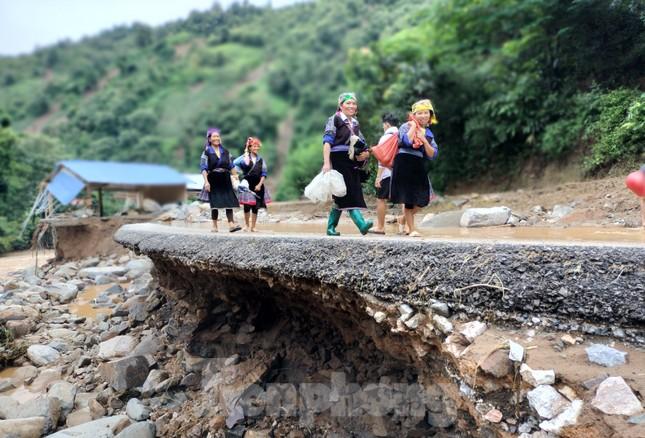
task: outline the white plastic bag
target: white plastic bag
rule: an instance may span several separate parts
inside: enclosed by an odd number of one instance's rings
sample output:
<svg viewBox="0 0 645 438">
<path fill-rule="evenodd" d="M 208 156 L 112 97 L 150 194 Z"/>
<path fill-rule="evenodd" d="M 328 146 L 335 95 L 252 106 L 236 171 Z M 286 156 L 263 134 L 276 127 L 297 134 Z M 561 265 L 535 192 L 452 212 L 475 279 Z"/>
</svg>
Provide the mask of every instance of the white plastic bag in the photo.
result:
<svg viewBox="0 0 645 438">
<path fill-rule="evenodd" d="M 326 202 L 330 200 L 332 195 L 340 197 L 345 196 L 347 192 L 347 189 L 343 178 L 341 174 L 335 170 L 331 170 L 326 173 L 321 172 L 309 183 L 305 189 L 304 193 L 307 198 L 314 202 Z"/>
</svg>

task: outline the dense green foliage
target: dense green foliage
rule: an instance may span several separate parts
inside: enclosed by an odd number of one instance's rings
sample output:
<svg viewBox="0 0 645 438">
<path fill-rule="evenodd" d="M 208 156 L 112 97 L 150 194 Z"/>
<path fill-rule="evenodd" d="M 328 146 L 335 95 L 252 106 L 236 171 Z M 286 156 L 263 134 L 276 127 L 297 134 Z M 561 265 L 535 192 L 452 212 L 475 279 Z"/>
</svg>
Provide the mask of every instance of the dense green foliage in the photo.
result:
<svg viewBox="0 0 645 438">
<path fill-rule="evenodd" d="M 354 51 L 347 69 L 350 77 L 367 102 L 371 125 L 376 129 L 378 110 L 383 108 L 406 109 L 419 96 L 432 97 L 441 122 L 434 129 L 443 152 L 431 173 L 436 187 L 443 189 L 457 179 L 472 179 L 474 175 L 508 172 L 521 160 L 530 156 L 543 155 L 548 159 L 561 159 L 579 145 L 587 145 L 592 151 L 584 166 L 591 173 L 621 160 L 642 158 L 644 148 L 642 124 L 637 123 L 637 113 L 642 110 L 642 96 L 638 90 L 643 78 L 642 63 L 645 53 L 645 8 L 641 2 L 592 0 L 563 1 L 555 0 L 442 0 L 433 3 L 418 20 L 418 24 L 379 41 L 367 50 Z"/>
<path fill-rule="evenodd" d="M 645 133 L 642 60 L 645 56 L 645 6 L 638 0 L 438 0 L 429 3 L 409 0 L 332 0 L 298 4 L 277 10 L 237 4 L 225 11 L 217 6 L 155 29 L 141 24 L 117 28 L 77 43 L 64 42 L 27 56 L 0 58 L 0 114 L 7 113 L 13 124 L 0 130 L 0 156 L 5 164 L 0 171 L 0 251 L 16 245 L 15 232 L 41 181 L 56 161 L 64 157 L 162 162 L 195 173 L 207 126 L 221 126 L 225 146 L 239 154 L 247 135 L 260 136 L 270 166 L 276 162 L 277 126 L 288 116 L 294 116 L 294 136 L 276 199 L 295 199 L 322 164 L 320 132 L 326 118 L 334 112 L 337 93 L 350 89 L 359 93 L 361 121 L 370 144 L 380 136 L 380 114 L 395 110 L 404 120 L 411 103 L 421 97 L 432 97 L 441 123 L 433 128 L 441 148 L 441 158 L 431 166 L 434 187 L 443 191 L 456 181 L 516 170 L 523 159 L 539 157 L 545 161 L 569 159 L 573 153 L 591 175 L 616 165 L 642 160 Z"/>
</svg>

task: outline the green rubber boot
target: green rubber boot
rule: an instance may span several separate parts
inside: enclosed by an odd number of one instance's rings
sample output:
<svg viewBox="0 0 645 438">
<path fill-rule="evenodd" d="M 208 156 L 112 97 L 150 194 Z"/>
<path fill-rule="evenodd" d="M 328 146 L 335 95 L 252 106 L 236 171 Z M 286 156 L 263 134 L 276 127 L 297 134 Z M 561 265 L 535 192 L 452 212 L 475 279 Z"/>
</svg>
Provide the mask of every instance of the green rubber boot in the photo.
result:
<svg viewBox="0 0 645 438">
<path fill-rule="evenodd" d="M 326 232 L 328 236 L 340 236 L 340 233 L 335 229 L 339 222 L 342 212 L 336 208 L 332 208 L 329 214 L 327 228 L 327 232 Z"/>
<path fill-rule="evenodd" d="M 352 220 L 358 228 L 362 235 L 367 234 L 368 230 L 373 227 L 373 221 L 365 221 L 359 209 L 354 209 L 349 211 L 349 214 Z"/>
</svg>

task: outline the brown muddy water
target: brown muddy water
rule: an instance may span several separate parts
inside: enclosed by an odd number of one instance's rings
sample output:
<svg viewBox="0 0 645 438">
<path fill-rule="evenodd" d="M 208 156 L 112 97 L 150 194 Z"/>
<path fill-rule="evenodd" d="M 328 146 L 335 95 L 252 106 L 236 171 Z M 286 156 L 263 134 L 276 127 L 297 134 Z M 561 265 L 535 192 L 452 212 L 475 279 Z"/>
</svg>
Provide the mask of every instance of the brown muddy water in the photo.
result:
<svg viewBox="0 0 645 438">
<path fill-rule="evenodd" d="M 450 227 L 417 229 L 423 236 L 415 238 L 397 234 L 398 226 L 389 224 L 386 227 L 386 235 L 367 234 L 366 238 L 396 238 L 410 240 L 429 240 L 494 241 L 500 242 L 509 241 L 537 243 L 570 243 L 575 244 L 588 243 L 612 245 L 616 244 L 641 246 L 645 244 L 645 230 L 641 229 L 598 227 L 572 227 L 568 228 L 526 227 L 517 227 L 505 226 L 478 228 L 468 228 Z M 275 235 L 279 234 L 294 235 L 325 235 L 326 221 L 302 223 L 284 223 L 258 224 L 257 235 Z M 181 221 L 173 221 L 169 226 L 174 226 L 210 232 L 211 228 L 211 222 L 192 223 Z M 351 222 L 343 218 L 337 229 L 342 235 L 356 237 L 361 235 Z M 229 234 L 227 224 L 220 221 L 218 234 Z M 232 235 L 250 235 L 250 232 L 240 231 Z"/>
<path fill-rule="evenodd" d="M 110 308 L 104 307 L 95 308 L 92 305 L 93 300 L 97 298 L 101 293 L 113 285 L 112 283 L 104 285 L 89 285 L 78 294 L 76 299 L 69 306 L 69 312 L 75 315 L 92 319 L 96 319 L 97 315 L 102 314 L 110 315 L 112 311 Z"/>
<path fill-rule="evenodd" d="M 41 266 L 45 264 L 47 260 L 55 256 L 55 252 L 52 250 L 43 250 L 35 251 L 28 250 L 22 251 L 11 252 L 0 256 L 0 278 L 4 278 L 8 276 L 9 273 L 25 269 L 36 265 Z"/>
</svg>

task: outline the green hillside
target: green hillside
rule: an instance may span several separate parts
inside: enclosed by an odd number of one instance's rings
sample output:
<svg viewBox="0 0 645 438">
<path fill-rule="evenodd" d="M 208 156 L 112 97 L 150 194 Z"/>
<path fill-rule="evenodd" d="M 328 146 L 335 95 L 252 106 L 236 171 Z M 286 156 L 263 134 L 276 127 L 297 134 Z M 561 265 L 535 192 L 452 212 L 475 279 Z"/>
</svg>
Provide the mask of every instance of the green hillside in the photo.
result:
<svg viewBox="0 0 645 438">
<path fill-rule="evenodd" d="M 443 152 L 431 173 L 434 185 L 441 191 L 456 182 L 520 168 L 517 164 L 535 156 L 544 161 L 564 160 L 572 150 L 582 150 L 580 165 L 591 175 L 617 164 L 642 161 L 645 141 L 645 107 L 643 65 L 645 57 L 645 8 L 641 1 L 569 0 L 436 0 L 432 2 L 368 0 L 330 0 L 296 5 L 276 10 L 242 4 L 223 10 L 218 7 L 157 28 L 138 25 L 117 28 L 76 43 L 61 43 L 26 56 L 0 58 L 0 111 L 4 127 L 0 131 L 0 156 L 6 164 L 0 171 L 0 250 L 22 244 L 15 238 L 17 223 L 21 221 L 37 190 L 37 184 L 57 160 L 68 157 L 162 162 L 184 171 L 196 171 L 207 126 L 222 127 L 224 144 L 235 153 L 240 152 L 246 136 L 257 135 L 265 142 L 264 154 L 272 165 L 285 163 L 277 199 L 296 198 L 321 165 L 320 133 L 325 120 L 335 109 L 335 96 L 345 89 L 357 90 L 361 104 L 360 118 L 370 142 L 377 141 L 380 113 L 391 109 L 403 116 L 416 97 L 431 96 L 441 119 L 435 130 Z M 279 149 L 278 127 L 287 119 L 294 133 L 287 152 Z"/>
</svg>

